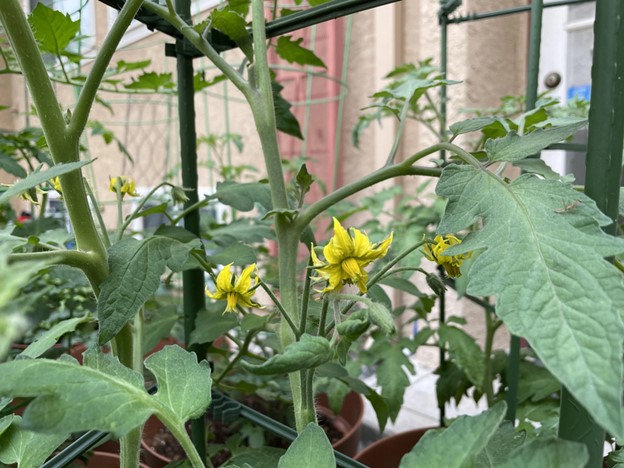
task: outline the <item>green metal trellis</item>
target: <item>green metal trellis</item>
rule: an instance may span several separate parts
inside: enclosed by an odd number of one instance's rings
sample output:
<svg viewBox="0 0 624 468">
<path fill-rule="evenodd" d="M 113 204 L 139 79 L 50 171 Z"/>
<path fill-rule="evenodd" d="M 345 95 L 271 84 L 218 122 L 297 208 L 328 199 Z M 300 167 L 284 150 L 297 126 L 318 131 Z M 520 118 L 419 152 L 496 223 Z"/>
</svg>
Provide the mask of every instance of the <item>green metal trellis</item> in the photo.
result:
<svg viewBox="0 0 624 468">
<path fill-rule="evenodd" d="M 605 231 L 615 234 L 615 221 L 618 215 L 624 131 L 624 35 L 622 28 L 624 17 L 624 1 L 597 0 L 594 33 L 591 103 L 589 118 L 585 193 L 596 201 L 597 206 L 614 221 Z M 541 0 L 534 0 L 528 5 L 481 13 L 474 13 L 463 16 L 451 16 L 461 4 L 461 0 L 442 0 L 439 16 L 441 35 L 441 71 L 446 76 L 447 64 L 447 25 L 499 17 L 522 12 L 530 12 L 531 23 L 525 101 L 527 110 L 534 109 L 537 95 L 542 16 L 544 8 L 586 3 L 593 0 L 568 0 L 545 3 Z M 567 389 L 562 389 L 559 436 L 564 439 L 584 443 L 590 455 L 587 467 L 602 467 L 603 447 L 605 432 L 572 396 Z M 514 421 L 517 394 L 519 351 L 519 337 L 512 337 L 508 373 L 512 376 L 508 396 L 508 410 L 507 419 Z M 442 87 L 440 109 L 443 116 L 442 123 L 446 127 L 446 90 Z M 556 149 L 581 150 L 576 144 L 558 144 Z M 441 321 L 444 316 L 444 303 L 441 301 Z"/>
</svg>

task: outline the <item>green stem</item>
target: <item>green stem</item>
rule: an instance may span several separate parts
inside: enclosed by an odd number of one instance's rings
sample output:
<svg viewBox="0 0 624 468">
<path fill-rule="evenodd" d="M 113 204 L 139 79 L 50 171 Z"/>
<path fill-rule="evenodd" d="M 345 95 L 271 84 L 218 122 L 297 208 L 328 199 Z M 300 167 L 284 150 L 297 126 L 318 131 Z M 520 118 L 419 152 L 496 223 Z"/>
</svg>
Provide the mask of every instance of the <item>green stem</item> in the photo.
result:
<svg viewBox="0 0 624 468">
<path fill-rule="evenodd" d="M 243 356 L 247 355 L 248 349 L 250 345 L 252 340 L 256 333 L 252 332 L 248 333 L 234 358 L 230 361 L 226 367 L 221 373 L 213 382 L 213 387 L 218 387 L 219 384 L 234 366 Z"/>
<path fill-rule="evenodd" d="M 80 137 L 87 123 L 89 115 L 99 87 L 106 71 L 117 48 L 122 38 L 143 2 L 143 0 L 128 0 L 124 2 L 123 6 L 105 39 L 95 59 L 79 96 L 68 128 L 70 136 L 76 139 Z"/>
<path fill-rule="evenodd" d="M 141 426 L 133 429 L 124 436 L 120 438 L 120 468 L 134 468 L 139 466 L 140 451 L 141 447 L 140 445 L 143 427 Z"/>
<path fill-rule="evenodd" d="M 20 4 L 17 0 L 3 0 L 0 10 L 0 19 L 10 41 L 25 78 L 39 116 L 46 140 L 55 163 L 79 162 L 79 135 L 71 134 L 66 127 L 65 120 L 51 84 L 42 58 L 33 35 Z M 95 267 L 85 272 L 94 289 L 99 290 L 99 286 L 106 278 L 108 271 L 106 251 L 95 226 L 86 195 L 80 170 L 60 176 L 61 189 L 75 235 L 78 250 L 93 253 L 94 259 L 91 263 L 100 263 Z"/>
<path fill-rule="evenodd" d="M 301 333 L 305 333 L 306 328 L 307 324 L 307 316 L 310 296 L 311 282 L 311 267 L 313 266 L 312 257 L 310 256 L 306 273 L 305 281 L 303 291 L 302 303 L 301 308 L 299 329 Z"/>
<path fill-rule="evenodd" d="M 277 210 L 289 208 L 282 165 L 277 141 L 275 113 L 270 72 L 267 55 L 264 10 L 264 2 L 260 0 L 252 0 L 252 26 L 255 58 L 254 71 L 258 88 L 249 94 L 248 99 L 260 139 L 271 192 L 273 208 Z M 278 214 L 275 218 L 275 227 L 278 244 L 279 289 L 283 306 L 288 311 L 293 322 L 299 322 L 299 312 L 297 292 L 297 280 L 296 261 L 300 232 L 285 216 Z M 315 422 L 315 411 L 307 411 L 302 400 L 302 387 L 301 376 L 297 371 L 289 374 L 297 431 L 302 432 L 309 422 Z M 287 320 L 283 320 L 280 327 L 280 341 L 283 348 L 296 341 L 297 337 Z"/>
<path fill-rule="evenodd" d="M 403 162 L 381 168 L 327 195 L 301 211 L 294 222 L 297 229 L 301 230 L 311 223 L 318 215 L 322 213 L 335 204 L 364 189 L 386 180 L 400 176 L 413 175 L 425 175 L 438 177 L 441 173 L 441 169 L 437 168 L 431 168 L 417 167 L 413 166 L 415 162 L 443 149 L 449 143 L 438 143 L 411 156 Z"/>
<path fill-rule="evenodd" d="M 119 226 L 118 236 L 122 236 L 124 232 L 140 211 L 154 194 L 155 194 L 157 190 L 164 186 L 174 187 L 173 184 L 166 182 L 162 182 L 152 189 L 146 196 L 142 198 L 137 207 L 133 212 L 133 213 L 128 216 L 125 221 L 121 222 L 120 221 L 121 218 L 118 217 L 118 225 Z M 176 224 L 175 222 L 171 224 Z"/>
<path fill-rule="evenodd" d="M 285 309 L 279 300 L 274 294 L 265 282 L 260 279 L 259 284 L 260 286 L 269 296 L 280 312 L 282 316 L 290 326 L 292 331 L 297 339 L 300 337 L 301 333 L 295 324 L 289 313 Z"/>
<path fill-rule="evenodd" d="M 324 297 L 321 311 L 319 324 L 318 335 L 321 336 L 325 336 L 326 334 L 325 326 L 326 322 L 329 305 L 329 300 L 325 297 Z"/>
<path fill-rule="evenodd" d="M 199 455 L 188 434 L 185 429 L 184 424 L 180 425 L 176 424 L 176 415 L 169 415 L 169 408 L 164 408 L 161 412 L 157 413 L 158 417 L 174 436 L 184 450 L 189 460 L 194 468 L 201 468 L 205 467 L 212 468 L 213 466 L 209 458 L 207 458 L 205 464 Z"/>
<path fill-rule="evenodd" d="M 408 112 L 410 107 L 410 100 L 406 99 L 401 110 L 399 117 L 399 125 L 394 138 L 393 144 L 385 164 L 386 167 L 394 163 L 395 158 L 398 151 L 404 130 Z"/>
<path fill-rule="evenodd" d="M 201 208 L 206 205 L 211 201 L 209 198 L 204 198 L 204 199 L 190 205 L 186 208 L 177 216 L 171 219 L 171 224 L 176 225 L 180 221 L 188 214 L 196 210 Z"/>
<path fill-rule="evenodd" d="M 46 210 L 48 199 L 47 193 L 43 193 L 40 203 L 39 212 L 35 224 L 36 229 L 35 232 L 38 236 L 42 231 L 42 224 L 45 217 Z"/>
<path fill-rule="evenodd" d="M 94 212 L 99 225 L 103 242 L 106 249 L 108 249 L 111 245 L 110 237 L 109 237 L 106 225 L 103 219 L 100 209 L 98 201 L 91 187 L 88 182 L 84 179 L 84 183 L 87 195 L 89 198 L 93 207 Z"/>
<path fill-rule="evenodd" d="M 491 357 L 495 333 L 498 328 L 497 322 L 488 309 L 484 309 L 486 327 L 486 331 L 484 351 L 484 364 L 485 368 L 483 384 L 484 394 L 485 394 L 488 407 L 491 407 L 494 403 L 494 395 L 492 377 L 492 361 Z"/>
<path fill-rule="evenodd" d="M 54 265 L 65 265 L 81 269 L 90 280 L 94 291 L 95 295 L 99 295 L 100 285 L 101 284 L 98 280 L 101 275 L 100 267 L 101 267 L 100 259 L 92 253 L 73 250 L 52 250 L 43 252 L 34 252 L 18 254 L 12 254 L 8 257 L 10 262 L 42 261 Z"/>
<path fill-rule="evenodd" d="M 164 19 L 179 31 L 182 35 L 211 61 L 241 92 L 248 100 L 251 98 L 252 88 L 236 70 L 230 66 L 227 62 L 202 35 L 185 22 L 179 15 L 171 15 L 166 7 L 161 6 L 153 2 L 148 1 L 143 4 L 144 8 L 156 14 Z"/>
</svg>

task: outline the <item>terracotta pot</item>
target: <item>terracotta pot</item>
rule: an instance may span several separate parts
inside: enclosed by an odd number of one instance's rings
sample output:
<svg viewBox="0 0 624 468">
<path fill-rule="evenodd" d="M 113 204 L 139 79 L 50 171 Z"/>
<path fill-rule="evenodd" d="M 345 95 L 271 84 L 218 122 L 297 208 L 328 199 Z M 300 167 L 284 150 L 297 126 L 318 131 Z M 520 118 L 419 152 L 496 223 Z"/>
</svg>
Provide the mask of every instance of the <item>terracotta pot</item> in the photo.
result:
<svg viewBox="0 0 624 468">
<path fill-rule="evenodd" d="M 366 465 L 370 468 L 398 468 L 402 457 L 414 447 L 427 431 L 436 428 L 428 427 L 396 434 L 379 440 L 370 445 L 360 452 L 354 459 Z"/>
<path fill-rule="evenodd" d="M 343 406 L 339 414 L 335 415 L 328 407 L 326 395 L 322 394 L 317 397 L 318 409 L 319 415 L 326 418 L 331 421 L 338 430 L 345 435 L 332 445 L 337 450 L 349 456 L 353 456 L 357 451 L 359 442 L 361 425 L 364 412 L 364 405 L 362 396 L 358 393 L 354 392 L 350 392 L 345 399 Z M 157 418 L 152 416 L 147 421 L 144 427 L 143 436 L 141 443 L 143 451 L 143 460 L 152 468 L 161 468 L 173 461 L 159 453 L 154 448 L 154 440 L 157 434 L 165 429 L 162 424 Z"/>
<path fill-rule="evenodd" d="M 317 398 L 317 402 L 318 406 L 317 411 L 319 415 L 334 420 L 331 422 L 344 433 L 343 437 L 333 444 L 334 449 L 351 457 L 357 453 L 360 438 L 361 426 L 364 413 L 364 403 L 361 394 L 354 392 L 350 392 L 346 397 L 342 407 L 338 415 L 334 415 L 328 405 L 327 394 L 320 394 Z"/>
</svg>

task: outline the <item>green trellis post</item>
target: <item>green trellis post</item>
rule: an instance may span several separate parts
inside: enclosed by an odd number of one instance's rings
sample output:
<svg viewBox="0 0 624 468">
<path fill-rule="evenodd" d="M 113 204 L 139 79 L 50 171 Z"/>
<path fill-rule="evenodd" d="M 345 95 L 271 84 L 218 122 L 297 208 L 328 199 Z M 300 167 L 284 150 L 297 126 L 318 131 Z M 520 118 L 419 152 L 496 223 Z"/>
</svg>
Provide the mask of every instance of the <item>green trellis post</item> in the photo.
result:
<svg viewBox="0 0 624 468">
<path fill-rule="evenodd" d="M 196 150 L 196 136 L 193 73 L 193 58 L 190 54 L 186 53 L 184 40 L 178 39 L 176 43 L 178 107 L 181 158 L 182 183 L 189 199 L 186 203 L 185 208 L 195 204 L 198 200 L 198 180 Z M 184 337 L 189 350 L 197 353 L 199 360 L 203 358 L 200 347 L 188 346 L 190 342 L 190 336 L 195 327 L 195 321 L 198 311 L 205 307 L 204 282 L 203 270 L 197 269 L 183 271 Z M 191 420 L 191 438 L 201 458 L 205 461 L 206 453 L 205 447 L 206 439 L 205 426 L 203 418 Z M 184 225 L 187 230 L 199 236 L 200 232 L 200 215 L 198 210 L 192 210 L 184 218 Z M 191 19 L 190 0 L 176 0 L 176 9 L 179 15 L 189 23 Z"/>
<path fill-rule="evenodd" d="M 591 106 L 589 116 L 588 147 L 586 162 L 586 180 L 585 193 L 595 201 L 599 209 L 614 220 L 617 218 L 621 175 L 624 126 L 624 52 L 622 25 L 624 18 L 624 1 L 598 0 L 596 6 L 592 75 Z M 573 397 L 565 387 L 562 393 L 559 433 L 560 438 L 583 443 L 588 449 L 590 457 L 586 467 L 602 467 L 605 432 Z M 616 234 L 616 224 L 614 223 L 604 229 L 611 234 Z"/>
</svg>

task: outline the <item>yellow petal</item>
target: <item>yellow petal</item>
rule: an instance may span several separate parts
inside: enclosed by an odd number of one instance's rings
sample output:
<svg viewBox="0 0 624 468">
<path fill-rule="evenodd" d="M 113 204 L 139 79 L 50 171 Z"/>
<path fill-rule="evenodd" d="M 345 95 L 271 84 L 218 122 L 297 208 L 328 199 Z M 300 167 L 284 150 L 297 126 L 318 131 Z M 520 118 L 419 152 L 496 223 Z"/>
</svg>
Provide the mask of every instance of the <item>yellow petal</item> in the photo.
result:
<svg viewBox="0 0 624 468">
<path fill-rule="evenodd" d="M 225 312 L 233 312 L 236 310 L 236 306 L 239 298 L 238 294 L 234 292 L 231 292 L 227 294 L 227 303 L 226 307 Z"/>
<path fill-rule="evenodd" d="M 254 263 L 245 268 L 236 282 L 235 287 L 234 285 L 234 290 L 241 294 L 245 293 L 251 288 L 252 284 L 251 275 L 255 268 L 256 264 Z"/>
<path fill-rule="evenodd" d="M 360 266 L 357 261 L 353 258 L 349 258 L 344 260 L 341 264 L 342 269 L 348 278 L 355 282 L 360 278 L 363 272 L 362 268 Z"/>
<path fill-rule="evenodd" d="M 351 256 L 354 250 L 354 245 L 353 240 L 346 229 L 342 226 L 338 220 L 334 217 L 333 219 L 334 235 L 331 240 L 334 244 L 334 248 L 343 252 L 345 256 Z M 332 263 L 330 259 L 327 260 Z"/>
<path fill-rule="evenodd" d="M 359 279 L 356 283 L 361 293 L 363 294 L 367 292 L 367 288 L 368 276 L 366 272 L 362 270 L 362 274 Z"/>
<path fill-rule="evenodd" d="M 354 228 L 353 230 L 354 236 L 354 241 L 353 239 L 354 246 L 354 250 L 353 257 L 362 257 L 366 255 L 373 247 L 368 237 L 360 231 Z"/>
<path fill-rule="evenodd" d="M 232 262 L 224 267 L 218 275 L 216 282 L 217 290 L 223 292 L 228 292 L 232 290 L 232 277 L 231 268 Z"/>
<path fill-rule="evenodd" d="M 334 237 L 332 237 L 327 245 L 323 249 L 323 254 L 325 258 L 329 264 L 339 264 L 346 255 L 346 253 L 343 249 L 336 245 L 334 241 Z"/>
<path fill-rule="evenodd" d="M 312 243 L 310 252 L 312 261 L 314 266 L 319 267 L 321 267 L 325 265 L 324 263 L 319 260 L 314 249 L 314 245 Z"/>
<path fill-rule="evenodd" d="M 371 261 L 385 256 L 386 255 L 393 240 L 393 232 L 384 240 L 378 244 L 378 246 L 371 250 L 365 255 L 364 259 Z"/>
</svg>

